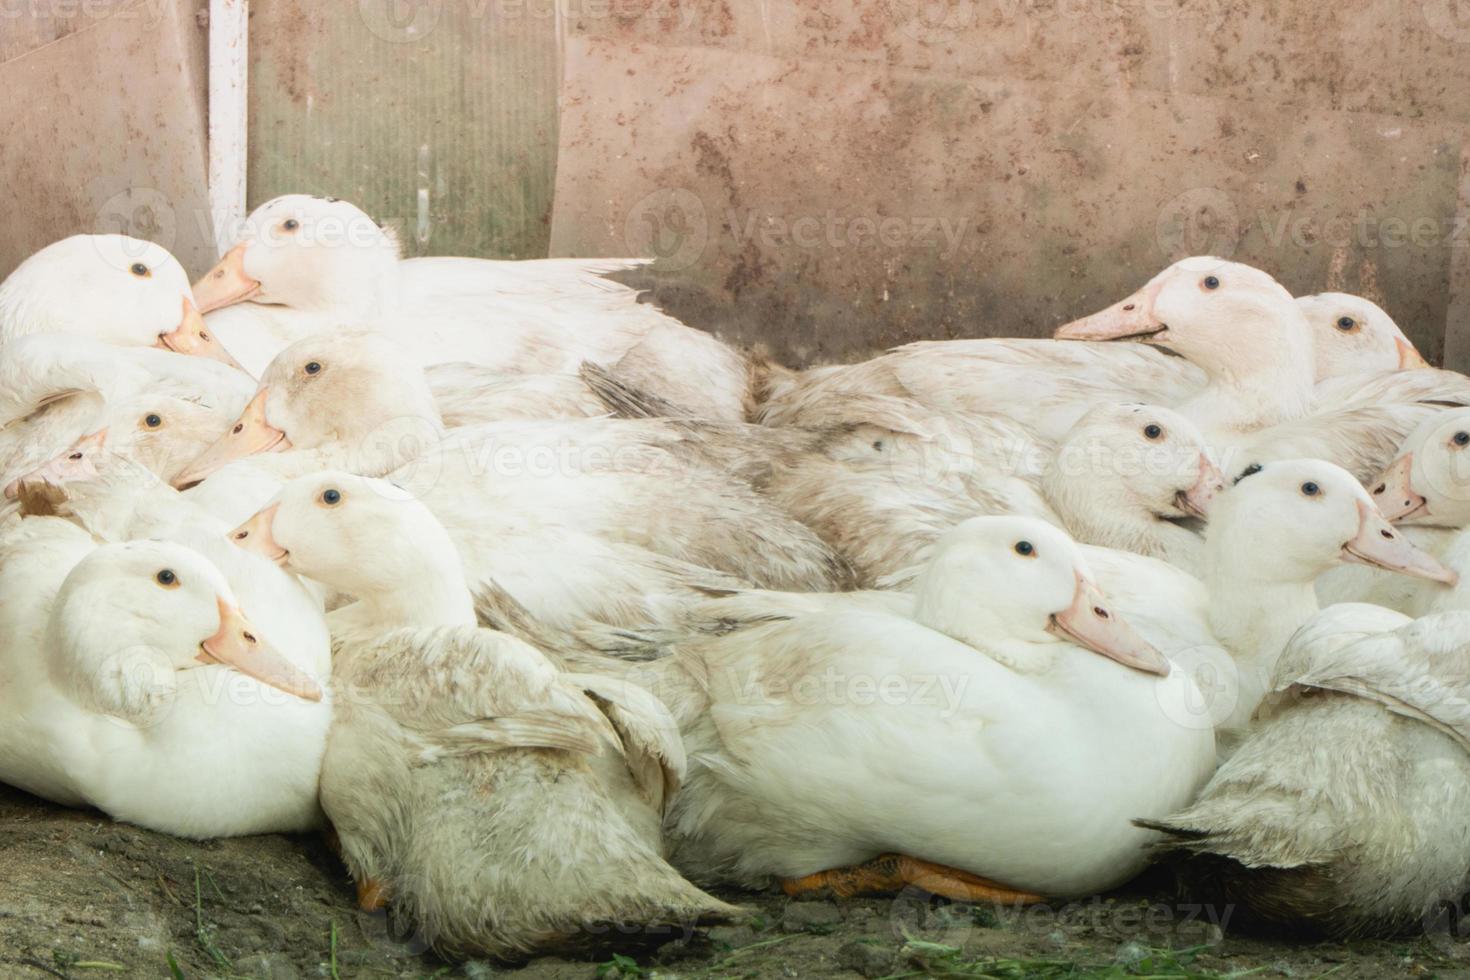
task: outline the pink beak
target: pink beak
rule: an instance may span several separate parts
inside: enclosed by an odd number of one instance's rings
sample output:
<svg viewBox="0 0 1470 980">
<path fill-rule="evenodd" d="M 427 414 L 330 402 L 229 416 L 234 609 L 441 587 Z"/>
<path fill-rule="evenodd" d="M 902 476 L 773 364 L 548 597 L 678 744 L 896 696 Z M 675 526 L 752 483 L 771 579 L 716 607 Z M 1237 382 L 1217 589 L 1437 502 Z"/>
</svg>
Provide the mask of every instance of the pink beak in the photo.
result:
<svg viewBox="0 0 1470 980">
<path fill-rule="evenodd" d="M 224 664 L 265 684 L 308 701 L 319 702 L 323 696 L 322 690 L 314 679 L 259 639 L 249 622 L 240 610 L 217 596 L 220 623 L 218 631 L 200 644 L 201 650 L 197 658 L 200 662 Z"/>
<path fill-rule="evenodd" d="M 1392 527 L 1384 517 L 1369 503 L 1359 500 L 1357 504 L 1360 521 L 1358 534 L 1343 546 L 1343 556 L 1347 561 L 1376 567 L 1453 586 L 1459 581 L 1457 573 L 1411 543 Z"/>
<path fill-rule="evenodd" d="M 268 506 L 258 512 L 228 535 L 231 542 L 243 549 L 263 556 L 278 564 L 284 564 L 289 555 L 288 551 L 280 546 L 273 537 L 273 519 L 279 507 L 279 502 Z"/>
<path fill-rule="evenodd" d="M 1072 604 L 1065 610 L 1052 616 L 1048 631 L 1095 653 L 1105 656 L 1133 669 L 1162 676 L 1169 675 L 1171 662 L 1109 609 L 1100 590 L 1079 571 L 1076 575 L 1076 589 Z"/>
<path fill-rule="evenodd" d="M 1386 520 L 1396 523 L 1411 523 L 1415 520 L 1429 516 L 1426 498 L 1414 491 L 1412 483 L 1412 469 L 1413 455 L 1412 450 L 1393 462 L 1374 486 L 1372 493 L 1374 502 Z"/>
<path fill-rule="evenodd" d="M 219 308 L 250 299 L 260 290 L 260 283 L 246 275 L 244 268 L 245 242 L 230 249 L 213 268 L 192 286 L 193 295 L 201 313 L 208 313 Z"/>
<path fill-rule="evenodd" d="M 1071 322 L 1057 329 L 1054 335 L 1057 339 L 1093 341 L 1110 341 L 1135 339 L 1147 342 L 1161 340 L 1168 327 L 1155 315 L 1154 306 L 1166 280 L 1160 276 L 1130 297 L 1101 311 Z"/>
<path fill-rule="evenodd" d="M 233 461 L 268 452 L 280 452 L 292 447 L 283 430 L 271 426 L 266 417 L 266 405 L 269 387 L 261 387 L 230 430 L 175 476 L 171 482 L 176 489 L 188 489 Z"/>
<path fill-rule="evenodd" d="M 1430 368 L 1431 366 L 1408 340 L 1402 337 L 1396 337 L 1395 342 L 1399 357 L 1399 366 L 1401 370 L 1409 370 Z"/>
<path fill-rule="evenodd" d="M 1202 520 L 1207 520 L 1209 512 L 1218 494 L 1223 491 L 1225 483 L 1223 475 L 1208 455 L 1202 452 L 1199 458 L 1199 467 L 1197 481 L 1189 488 L 1176 494 L 1176 504 L 1185 512 Z"/>
<path fill-rule="evenodd" d="M 60 485 L 70 481 L 86 480 L 98 475 L 92 455 L 104 449 L 109 429 L 104 428 L 96 432 L 80 438 L 65 452 L 32 471 L 10 482 L 4 489 L 6 499 L 17 499 L 21 483 L 48 483 Z"/>
<path fill-rule="evenodd" d="M 154 346 L 183 354 L 206 357 L 219 361 L 237 369 L 244 369 L 208 331 L 201 314 L 190 298 L 185 297 L 182 302 L 182 315 L 180 323 L 174 330 L 160 334 Z"/>
</svg>

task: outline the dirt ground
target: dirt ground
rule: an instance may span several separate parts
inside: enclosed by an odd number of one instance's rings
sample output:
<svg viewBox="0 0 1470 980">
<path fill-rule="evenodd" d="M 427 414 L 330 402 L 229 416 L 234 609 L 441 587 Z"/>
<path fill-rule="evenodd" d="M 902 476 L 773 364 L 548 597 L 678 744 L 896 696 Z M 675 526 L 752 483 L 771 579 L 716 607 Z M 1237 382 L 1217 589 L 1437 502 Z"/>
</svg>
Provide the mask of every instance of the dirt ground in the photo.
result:
<svg viewBox="0 0 1470 980">
<path fill-rule="evenodd" d="M 1238 976 L 1309 978 L 1470 977 L 1470 942 L 1446 933 L 1397 942 L 1275 944 L 1229 933 L 1227 916 L 1167 901 L 1168 885 L 1159 879 L 1095 901 L 1023 910 L 951 905 L 916 892 L 888 900 L 793 902 L 778 894 L 724 894 L 752 911 L 747 922 L 627 957 L 613 949 L 594 963 L 543 957 L 517 967 L 484 963 L 448 964 L 425 952 L 411 937 L 394 937 L 385 916 L 357 913 L 345 872 L 318 837 L 265 837 L 201 843 L 186 842 L 112 822 L 98 813 L 67 811 L 0 787 L 0 978 L 261 978 L 523 978 L 527 980 L 625 980 L 632 977 L 707 978 L 897 977 L 1198 978 Z"/>
</svg>

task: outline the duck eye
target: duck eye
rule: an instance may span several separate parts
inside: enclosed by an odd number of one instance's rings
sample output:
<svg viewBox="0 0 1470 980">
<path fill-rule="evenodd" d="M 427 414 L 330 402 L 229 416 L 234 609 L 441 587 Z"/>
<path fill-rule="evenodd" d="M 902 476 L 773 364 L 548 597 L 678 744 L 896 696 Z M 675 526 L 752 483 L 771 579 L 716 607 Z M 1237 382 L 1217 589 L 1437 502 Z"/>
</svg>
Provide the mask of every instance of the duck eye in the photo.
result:
<svg viewBox="0 0 1470 980">
<path fill-rule="evenodd" d="M 83 453 L 79 452 L 74 452 L 69 455 L 68 459 L 72 461 L 79 461 L 83 459 Z"/>
<path fill-rule="evenodd" d="M 1151 423 L 1145 427 L 1143 431 L 1147 439 L 1154 440 L 1159 439 L 1163 434 L 1163 430 L 1159 425 Z"/>
<path fill-rule="evenodd" d="M 293 218 L 288 218 L 283 222 L 282 227 L 285 231 L 293 232 L 299 229 L 300 225 L 298 220 Z"/>
<path fill-rule="evenodd" d="M 1463 447 L 1470 443 L 1470 432 L 1461 431 L 1454 433 L 1453 440 L 1455 445 Z"/>
<path fill-rule="evenodd" d="M 322 366 L 318 361 L 309 361 L 304 368 L 305 372 L 309 375 L 315 375 L 321 372 Z"/>
<path fill-rule="evenodd" d="M 1336 321 L 1336 325 L 1341 331 L 1348 332 L 1353 330 L 1357 327 L 1357 323 L 1352 317 L 1346 316 L 1342 316 Z"/>
<path fill-rule="evenodd" d="M 321 499 L 327 506 L 333 506 L 337 504 L 341 501 L 342 497 L 341 493 L 336 489 L 327 489 L 321 494 Z"/>
<path fill-rule="evenodd" d="M 1303 494 L 1308 497 L 1317 496 L 1320 492 L 1319 486 L 1314 482 L 1309 481 L 1302 484 L 1300 489 Z"/>
<path fill-rule="evenodd" d="M 1221 283 L 1218 277 L 1212 275 L 1204 278 L 1202 282 L 1203 287 L 1208 290 L 1214 290 L 1219 288 Z"/>
<path fill-rule="evenodd" d="M 1014 549 L 1017 554 L 1026 557 L 1030 557 L 1034 556 L 1035 552 L 1034 546 L 1028 541 L 1023 540 L 1014 544 Z"/>
<path fill-rule="evenodd" d="M 161 426 L 162 420 L 158 414 L 154 413 L 151 413 L 145 416 L 144 421 L 145 425 L 150 428 L 157 428 Z"/>
<path fill-rule="evenodd" d="M 157 572 L 155 576 L 156 582 L 162 586 L 168 588 L 175 587 L 178 583 L 177 576 L 171 569 L 165 568 Z"/>
<path fill-rule="evenodd" d="M 140 278 L 148 278 L 151 274 L 150 269 L 143 263 L 139 262 L 132 265 L 129 271 L 134 275 Z"/>
</svg>

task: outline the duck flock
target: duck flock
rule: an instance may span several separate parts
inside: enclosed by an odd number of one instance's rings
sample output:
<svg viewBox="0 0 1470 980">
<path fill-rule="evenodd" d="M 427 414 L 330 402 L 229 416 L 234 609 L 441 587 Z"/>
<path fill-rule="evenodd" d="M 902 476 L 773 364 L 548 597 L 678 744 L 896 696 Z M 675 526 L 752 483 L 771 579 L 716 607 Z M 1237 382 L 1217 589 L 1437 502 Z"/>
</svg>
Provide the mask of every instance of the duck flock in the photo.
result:
<svg viewBox="0 0 1470 980">
<path fill-rule="evenodd" d="M 1056 337 L 912 343 L 861 363 L 793 371 L 684 325 L 605 276 L 642 260 L 402 258 L 394 236 L 347 202 L 292 194 L 259 207 L 219 264 L 194 286 L 163 247 L 116 235 L 67 237 L 33 255 L 0 284 L 0 780 L 50 800 L 187 838 L 328 829 L 367 909 L 390 907 L 446 956 L 522 957 L 741 915 L 704 888 L 768 888 L 841 897 L 916 888 L 957 900 L 1026 903 L 1083 897 L 1124 884 L 1152 861 L 1171 864 L 1192 900 L 1232 904 L 1236 922 L 1301 934 L 1397 934 L 1438 920 L 1470 886 L 1470 596 L 1461 585 L 1470 536 L 1470 377 L 1429 367 L 1382 308 L 1340 292 L 1295 298 L 1265 271 L 1208 256 L 1176 261 L 1128 298 L 1057 330 Z"/>
</svg>

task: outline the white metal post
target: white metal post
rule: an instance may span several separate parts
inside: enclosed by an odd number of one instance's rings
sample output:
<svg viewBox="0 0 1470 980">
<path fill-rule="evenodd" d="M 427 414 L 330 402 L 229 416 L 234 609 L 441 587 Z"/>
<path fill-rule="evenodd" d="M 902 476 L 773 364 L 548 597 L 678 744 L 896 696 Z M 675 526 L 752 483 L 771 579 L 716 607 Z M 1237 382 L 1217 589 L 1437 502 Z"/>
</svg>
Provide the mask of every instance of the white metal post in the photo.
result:
<svg viewBox="0 0 1470 980">
<path fill-rule="evenodd" d="M 208 188 L 215 238 L 220 253 L 228 248 L 246 214 L 248 40 L 248 0 L 210 0 L 208 46 Z"/>
</svg>

